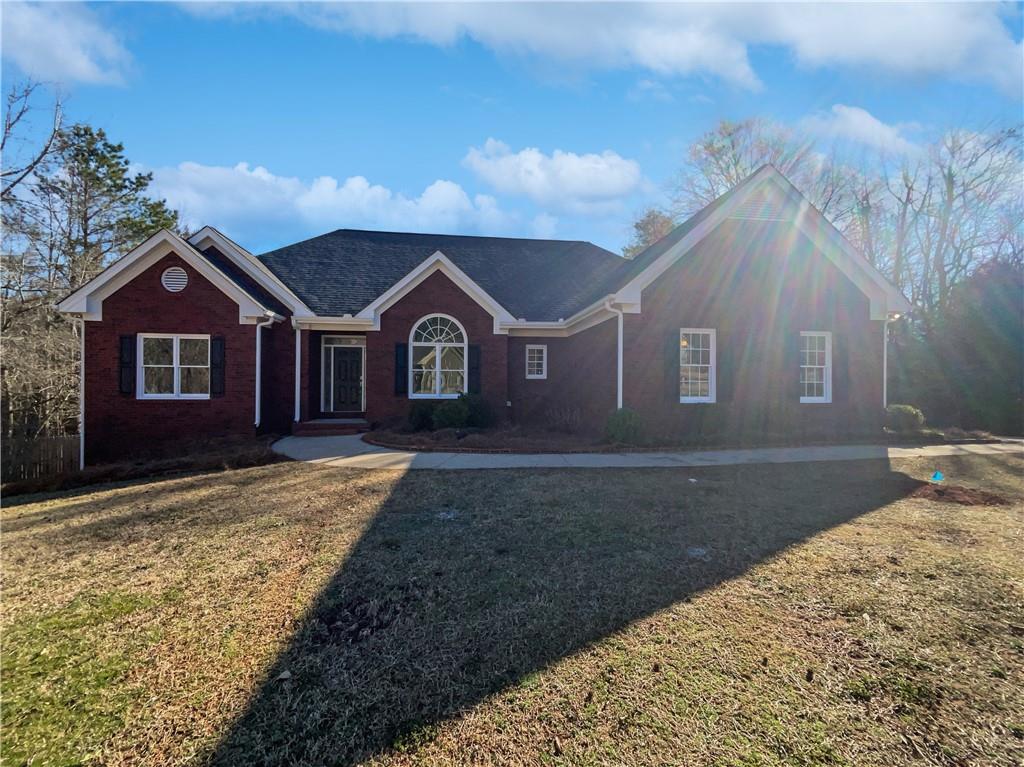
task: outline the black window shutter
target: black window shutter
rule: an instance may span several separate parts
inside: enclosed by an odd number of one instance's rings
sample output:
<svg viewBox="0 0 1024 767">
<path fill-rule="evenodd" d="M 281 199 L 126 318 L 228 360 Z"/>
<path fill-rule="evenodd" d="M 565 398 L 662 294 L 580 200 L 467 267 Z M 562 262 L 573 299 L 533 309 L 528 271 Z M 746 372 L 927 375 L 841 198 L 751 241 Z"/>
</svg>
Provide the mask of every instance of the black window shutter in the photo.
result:
<svg viewBox="0 0 1024 767">
<path fill-rule="evenodd" d="M 396 395 L 404 395 L 408 393 L 408 344 L 398 342 L 395 346 L 395 379 L 394 386 Z"/>
<path fill-rule="evenodd" d="M 481 375 L 480 362 L 481 353 L 479 345 L 470 345 L 468 351 L 468 392 L 471 394 L 477 394 L 481 393 Z"/>
<path fill-rule="evenodd" d="M 736 367 L 734 363 L 738 356 L 740 351 L 737 347 L 737 334 L 725 333 L 720 328 L 716 330 L 716 402 L 732 402 L 736 375 Z"/>
<path fill-rule="evenodd" d="M 668 335 L 665 352 L 665 385 L 670 401 L 678 404 L 680 395 L 680 329 L 673 328 Z"/>
<path fill-rule="evenodd" d="M 847 345 L 844 338 L 838 338 L 833 332 L 832 343 L 832 402 L 843 403 L 847 401 L 850 387 L 849 376 L 849 361 Z"/>
<path fill-rule="evenodd" d="M 225 339 L 222 337 L 214 337 L 211 339 L 210 354 L 210 391 L 211 397 L 219 397 L 224 396 L 225 390 Z"/>
<path fill-rule="evenodd" d="M 136 335 L 121 335 L 119 349 L 119 393 L 126 395 L 134 395 L 136 376 L 136 354 L 137 344 Z"/>
<path fill-rule="evenodd" d="M 784 400 L 798 402 L 802 394 L 802 387 L 800 382 L 801 368 L 801 336 L 799 330 L 789 330 L 784 345 L 785 352 L 783 361 L 785 369 L 781 378 L 785 385 Z"/>
</svg>

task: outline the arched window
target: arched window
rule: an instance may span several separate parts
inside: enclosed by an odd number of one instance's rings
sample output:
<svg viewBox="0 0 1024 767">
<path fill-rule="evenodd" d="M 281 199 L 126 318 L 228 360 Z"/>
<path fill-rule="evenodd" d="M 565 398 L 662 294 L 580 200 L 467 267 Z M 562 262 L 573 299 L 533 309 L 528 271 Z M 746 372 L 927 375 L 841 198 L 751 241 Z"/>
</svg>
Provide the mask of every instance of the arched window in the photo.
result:
<svg viewBox="0 0 1024 767">
<path fill-rule="evenodd" d="M 438 314 L 425 317 L 414 326 L 410 339 L 410 398 L 455 398 L 466 391 L 467 377 L 467 338 L 462 326 L 452 317 Z"/>
</svg>

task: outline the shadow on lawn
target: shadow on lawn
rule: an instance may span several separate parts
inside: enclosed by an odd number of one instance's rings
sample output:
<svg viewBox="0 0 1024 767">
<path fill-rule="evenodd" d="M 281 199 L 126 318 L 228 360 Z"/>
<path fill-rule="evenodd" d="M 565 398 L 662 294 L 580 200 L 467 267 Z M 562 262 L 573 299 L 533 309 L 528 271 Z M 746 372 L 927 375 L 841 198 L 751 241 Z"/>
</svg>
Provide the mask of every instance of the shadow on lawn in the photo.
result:
<svg viewBox="0 0 1024 767">
<path fill-rule="evenodd" d="M 891 470 L 887 461 L 684 469 L 555 472 L 410 472 L 401 480 L 336 575 L 321 594 L 240 719 L 226 735 L 211 759 L 215 764 L 352 764 L 403 742 L 414 742 L 417 730 L 468 709 L 488 695 L 644 617 L 738 575 L 785 548 L 905 496 L 922 483 Z"/>
</svg>

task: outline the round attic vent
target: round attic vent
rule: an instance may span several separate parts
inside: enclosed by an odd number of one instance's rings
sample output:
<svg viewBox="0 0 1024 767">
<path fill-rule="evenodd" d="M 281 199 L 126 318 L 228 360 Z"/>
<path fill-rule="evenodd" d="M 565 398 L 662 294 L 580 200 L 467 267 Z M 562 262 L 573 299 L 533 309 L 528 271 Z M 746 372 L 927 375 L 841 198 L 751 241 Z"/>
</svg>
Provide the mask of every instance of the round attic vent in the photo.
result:
<svg viewBox="0 0 1024 767">
<path fill-rule="evenodd" d="M 164 271 L 161 277 L 161 282 L 164 288 L 170 292 L 180 292 L 188 285 L 188 274 L 180 267 L 175 266 L 169 268 Z"/>
</svg>

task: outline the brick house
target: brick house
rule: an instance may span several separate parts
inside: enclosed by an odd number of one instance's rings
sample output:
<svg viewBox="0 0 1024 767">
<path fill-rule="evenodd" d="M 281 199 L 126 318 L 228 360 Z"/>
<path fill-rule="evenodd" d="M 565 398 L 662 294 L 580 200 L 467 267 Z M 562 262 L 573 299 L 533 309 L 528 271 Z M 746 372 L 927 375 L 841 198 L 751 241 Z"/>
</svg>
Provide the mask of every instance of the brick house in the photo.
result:
<svg viewBox="0 0 1024 767">
<path fill-rule="evenodd" d="M 315 431 L 352 422 L 394 422 L 405 418 L 412 402 L 479 393 L 512 422 L 543 422 L 556 411 L 571 412 L 595 429 L 619 406 L 637 410 L 654 433 L 679 439 L 743 433 L 832 437 L 878 430 L 885 396 L 885 325 L 910 305 L 779 172 L 767 165 L 630 261 L 586 242 L 337 230 L 257 257 L 209 226 L 185 240 L 168 231 L 158 232 L 59 304 L 59 309 L 82 322 L 82 463 L 113 459 L 145 448 L 227 435 Z"/>
</svg>

